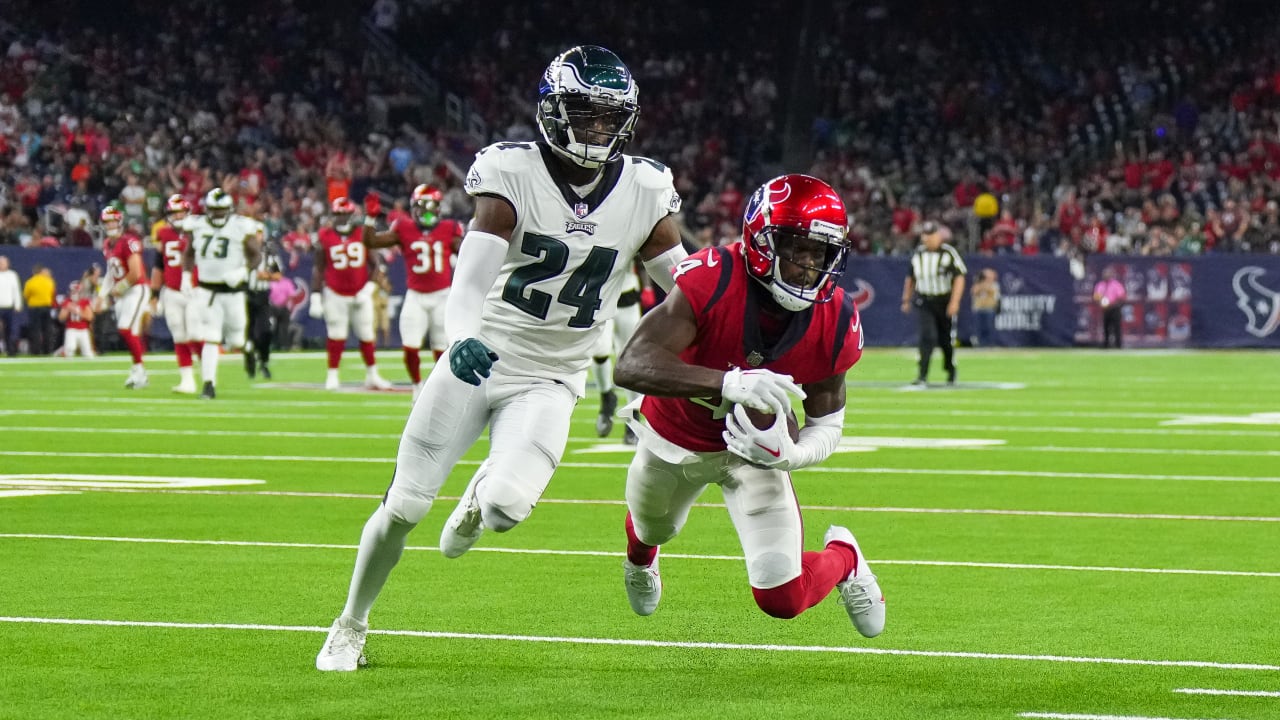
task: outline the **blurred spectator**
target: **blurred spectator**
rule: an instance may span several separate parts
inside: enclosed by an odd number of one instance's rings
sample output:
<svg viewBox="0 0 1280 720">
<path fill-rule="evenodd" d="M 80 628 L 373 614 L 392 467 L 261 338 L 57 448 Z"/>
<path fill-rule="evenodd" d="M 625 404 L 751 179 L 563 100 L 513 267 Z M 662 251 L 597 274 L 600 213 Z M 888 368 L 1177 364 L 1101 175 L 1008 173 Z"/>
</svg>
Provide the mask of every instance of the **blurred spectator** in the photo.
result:
<svg viewBox="0 0 1280 720">
<path fill-rule="evenodd" d="M 10 356 L 17 355 L 17 314 L 23 310 L 23 293 L 20 279 L 16 271 L 11 269 L 9 258 L 0 254 L 0 344 L 4 344 L 4 351 Z"/>
<path fill-rule="evenodd" d="M 981 270 L 978 280 L 971 287 L 971 305 L 973 321 L 975 326 L 975 334 L 970 338 L 972 346 L 987 347 L 996 345 L 995 318 L 1000 309 L 1001 297 L 997 271 L 991 268 Z"/>
</svg>

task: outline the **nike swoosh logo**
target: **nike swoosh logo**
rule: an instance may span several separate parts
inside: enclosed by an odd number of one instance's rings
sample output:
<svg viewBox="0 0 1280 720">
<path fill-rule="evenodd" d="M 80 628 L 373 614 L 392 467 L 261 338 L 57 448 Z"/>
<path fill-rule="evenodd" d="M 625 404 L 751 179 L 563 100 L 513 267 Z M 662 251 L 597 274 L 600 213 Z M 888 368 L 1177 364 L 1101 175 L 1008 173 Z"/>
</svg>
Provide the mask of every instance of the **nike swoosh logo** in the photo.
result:
<svg viewBox="0 0 1280 720">
<path fill-rule="evenodd" d="M 714 267 L 718 266 L 719 262 L 718 254 L 713 250 L 708 253 L 706 264 L 707 267 Z"/>
<path fill-rule="evenodd" d="M 776 458 L 780 457 L 780 450 L 774 450 L 757 442 L 756 441 L 756 446 L 761 448 L 771 455 Z"/>
</svg>

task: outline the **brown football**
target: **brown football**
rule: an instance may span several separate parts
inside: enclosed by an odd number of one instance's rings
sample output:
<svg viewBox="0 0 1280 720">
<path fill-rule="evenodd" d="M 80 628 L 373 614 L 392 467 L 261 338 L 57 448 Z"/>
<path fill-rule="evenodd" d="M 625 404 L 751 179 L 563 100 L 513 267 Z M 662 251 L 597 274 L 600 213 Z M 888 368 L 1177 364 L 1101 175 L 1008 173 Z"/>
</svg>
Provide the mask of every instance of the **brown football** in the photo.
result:
<svg viewBox="0 0 1280 720">
<path fill-rule="evenodd" d="M 772 426 L 775 421 L 775 415 L 771 413 L 766 413 L 755 410 L 747 406 L 743 405 L 742 407 L 754 427 L 758 429 L 765 429 Z M 787 422 L 789 431 L 792 441 L 799 441 L 799 423 L 794 411 L 788 410 Z"/>
</svg>

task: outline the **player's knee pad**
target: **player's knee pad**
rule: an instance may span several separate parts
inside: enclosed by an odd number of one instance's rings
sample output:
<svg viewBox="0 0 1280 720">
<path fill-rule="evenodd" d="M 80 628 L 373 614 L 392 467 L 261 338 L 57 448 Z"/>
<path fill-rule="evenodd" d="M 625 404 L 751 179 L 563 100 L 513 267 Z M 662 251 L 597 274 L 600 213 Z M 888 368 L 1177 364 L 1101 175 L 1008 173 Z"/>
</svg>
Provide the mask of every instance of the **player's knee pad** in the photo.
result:
<svg viewBox="0 0 1280 720">
<path fill-rule="evenodd" d="M 803 587 L 802 578 L 796 577 L 790 581 L 776 587 L 766 588 L 752 587 L 753 596 L 759 608 L 769 616 L 781 619 L 791 619 L 797 616 L 807 609 L 805 604 L 806 594 Z"/>
<path fill-rule="evenodd" d="M 665 544 L 676 536 L 681 528 L 669 517 L 648 517 L 632 509 L 631 513 L 633 528 L 638 538 L 647 545 L 659 546 Z"/>
<path fill-rule="evenodd" d="M 747 558 L 748 572 L 748 578 L 753 588 L 775 588 L 786 584 L 801 576 L 801 565 L 798 558 L 792 557 L 789 553 L 773 551 L 766 551 Z"/>
<path fill-rule="evenodd" d="M 393 522 L 414 526 L 421 522 L 429 511 L 433 503 L 431 498 L 400 488 L 393 484 L 384 498 L 384 505 L 389 516 Z"/>
</svg>

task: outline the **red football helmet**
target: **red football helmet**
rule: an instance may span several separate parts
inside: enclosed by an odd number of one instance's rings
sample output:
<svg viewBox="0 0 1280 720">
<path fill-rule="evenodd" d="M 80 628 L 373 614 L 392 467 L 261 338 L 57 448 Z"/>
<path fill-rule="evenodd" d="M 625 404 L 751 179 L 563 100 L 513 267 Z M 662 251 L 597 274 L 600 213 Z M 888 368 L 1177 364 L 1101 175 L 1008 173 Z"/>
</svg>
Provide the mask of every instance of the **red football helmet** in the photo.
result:
<svg viewBox="0 0 1280 720">
<path fill-rule="evenodd" d="M 123 213 L 118 209 L 112 206 L 107 206 L 100 212 L 100 222 L 107 237 L 115 238 L 121 235 L 123 231 L 124 223 Z"/>
<path fill-rule="evenodd" d="M 191 205 L 181 194 L 172 194 L 167 200 L 165 206 L 165 213 L 171 221 L 180 221 L 189 215 L 191 211 Z"/>
<path fill-rule="evenodd" d="M 437 223 L 440 204 L 443 198 L 442 192 L 436 187 L 422 183 L 414 189 L 411 195 L 411 210 L 416 220 L 425 227 L 432 227 Z"/>
<path fill-rule="evenodd" d="M 831 300 L 846 263 L 848 250 L 846 210 L 840 197 L 828 184 L 816 178 L 801 174 L 788 174 L 770 180 L 754 192 L 747 204 L 743 224 L 743 250 L 749 274 L 768 288 L 775 301 L 789 311 L 802 311 L 813 304 Z"/>
<path fill-rule="evenodd" d="M 348 198 L 343 195 L 334 199 L 331 203 L 331 212 L 333 219 L 333 226 L 339 233 L 346 234 L 350 231 L 354 223 L 354 215 L 357 209 L 355 204 Z"/>
</svg>

